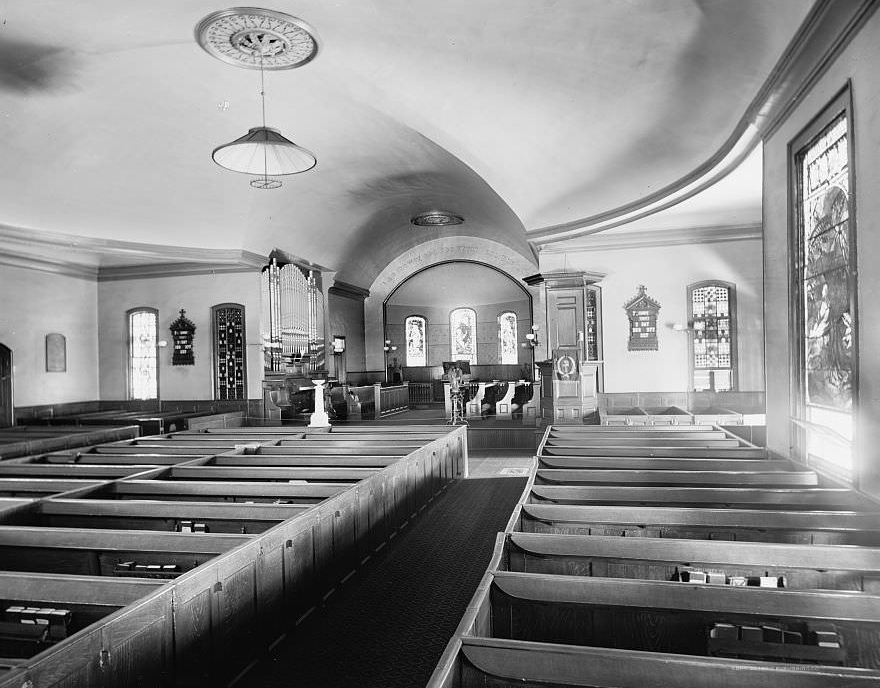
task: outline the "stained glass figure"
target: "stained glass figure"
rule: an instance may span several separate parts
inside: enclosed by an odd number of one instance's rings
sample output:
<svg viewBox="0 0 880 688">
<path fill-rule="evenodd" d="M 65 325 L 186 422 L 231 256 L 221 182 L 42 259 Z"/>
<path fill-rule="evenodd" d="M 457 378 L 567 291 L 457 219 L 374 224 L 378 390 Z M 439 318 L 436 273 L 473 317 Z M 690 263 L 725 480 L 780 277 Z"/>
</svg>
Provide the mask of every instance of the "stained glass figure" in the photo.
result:
<svg viewBox="0 0 880 688">
<path fill-rule="evenodd" d="M 848 474 L 851 467 L 853 384 L 856 336 L 853 304 L 855 279 L 850 232 L 850 190 L 847 113 L 841 112 L 806 146 L 796 156 L 798 179 L 800 300 L 803 393 L 807 458 L 829 461 Z"/>
<path fill-rule="evenodd" d="M 504 312 L 499 317 L 499 332 L 500 360 L 501 364 L 518 364 L 517 319 L 516 313 L 512 312 Z"/>
<path fill-rule="evenodd" d="M 472 364 L 476 364 L 477 349 L 476 344 L 476 312 L 469 308 L 460 308 L 452 311 L 450 318 L 451 336 L 451 360 L 463 360 L 468 361 Z"/>
<path fill-rule="evenodd" d="M 734 347 L 732 329 L 732 287 L 719 283 L 702 283 L 689 287 L 693 336 L 693 386 L 695 390 L 729 391 L 733 388 L 734 372 Z"/>
<path fill-rule="evenodd" d="M 426 319 L 420 316 L 408 316 L 405 321 L 406 351 L 406 366 L 427 366 L 426 343 Z"/>
</svg>

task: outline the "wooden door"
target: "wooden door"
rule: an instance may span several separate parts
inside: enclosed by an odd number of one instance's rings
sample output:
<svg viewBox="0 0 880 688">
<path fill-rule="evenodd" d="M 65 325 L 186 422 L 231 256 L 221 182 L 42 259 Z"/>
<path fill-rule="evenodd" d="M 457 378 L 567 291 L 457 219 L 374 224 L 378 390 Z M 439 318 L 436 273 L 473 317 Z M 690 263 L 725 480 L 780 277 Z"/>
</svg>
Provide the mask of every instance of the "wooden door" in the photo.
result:
<svg viewBox="0 0 880 688">
<path fill-rule="evenodd" d="M 5 427 L 12 426 L 14 421 L 12 373 L 13 369 L 12 362 L 12 350 L 0 343 L 0 427 Z"/>
</svg>

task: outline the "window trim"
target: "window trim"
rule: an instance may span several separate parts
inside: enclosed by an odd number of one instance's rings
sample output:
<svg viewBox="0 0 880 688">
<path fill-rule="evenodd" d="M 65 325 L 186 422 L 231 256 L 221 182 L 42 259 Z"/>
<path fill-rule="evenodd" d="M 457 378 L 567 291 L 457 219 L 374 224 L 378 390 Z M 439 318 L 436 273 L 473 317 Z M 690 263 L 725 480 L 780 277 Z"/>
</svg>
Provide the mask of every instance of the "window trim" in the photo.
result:
<svg viewBox="0 0 880 688">
<path fill-rule="evenodd" d="M 848 79 L 846 84 L 787 145 L 788 224 L 788 281 L 789 285 L 788 322 L 790 333 L 795 333 L 789 341 L 790 419 L 789 428 L 792 456 L 802 462 L 829 473 L 834 477 L 858 488 L 859 464 L 855 451 L 858 429 L 856 422 L 859 404 L 859 340 L 857 222 L 857 179 L 855 155 L 856 145 L 853 110 L 852 83 Z M 811 460 L 807 454 L 806 385 L 803 300 L 803 274 L 805 258 L 802 245 L 803 218 L 800 200 L 800 159 L 804 151 L 815 141 L 834 119 L 841 114 L 845 114 L 847 125 L 848 205 L 849 275 L 853 282 L 850 299 L 853 317 L 852 386 L 852 448 L 850 468 L 848 473 L 835 464 L 821 460 Z"/>
</svg>

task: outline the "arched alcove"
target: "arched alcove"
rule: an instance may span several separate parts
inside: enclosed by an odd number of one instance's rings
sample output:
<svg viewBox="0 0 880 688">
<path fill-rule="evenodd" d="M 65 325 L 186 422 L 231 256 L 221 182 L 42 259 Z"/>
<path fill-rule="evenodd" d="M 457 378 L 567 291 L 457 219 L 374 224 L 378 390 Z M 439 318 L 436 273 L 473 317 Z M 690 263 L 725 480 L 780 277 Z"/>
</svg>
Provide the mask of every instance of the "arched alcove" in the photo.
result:
<svg viewBox="0 0 880 688">
<path fill-rule="evenodd" d="M 385 368 L 383 345 L 386 338 L 385 325 L 385 308 L 389 300 L 409 279 L 435 266 L 446 265 L 479 265 L 506 280 L 526 298 L 532 298 L 528 322 L 534 317 L 543 326 L 543 296 L 541 290 L 526 286 L 521 279 L 537 272 L 537 261 L 532 261 L 502 245 L 495 242 L 474 237 L 446 237 L 427 242 L 401 254 L 387 265 L 370 287 L 370 294 L 364 302 L 366 358 L 367 369 L 377 371 Z M 405 315 L 417 315 L 416 311 L 412 310 Z M 527 330 L 521 327 L 520 332 L 524 335 Z"/>
</svg>

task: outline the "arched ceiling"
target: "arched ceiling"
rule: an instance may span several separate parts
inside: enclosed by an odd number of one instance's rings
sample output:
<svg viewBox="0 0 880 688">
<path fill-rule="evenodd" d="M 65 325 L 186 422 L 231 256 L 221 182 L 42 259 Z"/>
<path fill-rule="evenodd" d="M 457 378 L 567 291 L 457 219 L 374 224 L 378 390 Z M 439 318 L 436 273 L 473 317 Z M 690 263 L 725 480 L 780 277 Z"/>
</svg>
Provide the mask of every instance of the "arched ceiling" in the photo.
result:
<svg viewBox="0 0 880 688">
<path fill-rule="evenodd" d="M 410 277 L 399 286 L 386 303 L 392 306 L 439 307 L 473 306 L 529 300 L 528 293 L 508 276 L 488 266 L 475 263 L 461 262 L 451 262 L 430 267 Z"/>
<path fill-rule="evenodd" d="M 201 248 L 266 255 L 275 247 L 336 271 L 337 279 L 366 288 L 394 256 L 437 237 L 471 236 L 490 240 L 534 261 L 533 240 L 546 238 L 550 226 L 578 224 L 631 205 L 689 175 L 728 147 L 751 105 L 813 5 L 806 0 L 488 0 L 365 0 L 345 3 L 309 0 L 267 6 L 302 18 L 316 28 L 322 47 L 316 60 L 299 69 L 266 74 L 267 123 L 317 154 L 317 168 L 285 179 L 281 190 L 251 189 L 246 176 L 221 169 L 211 161 L 211 150 L 260 124 L 259 73 L 232 67 L 208 56 L 194 41 L 193 28 L 205 15 L 225 7 L 208 1 L 10 0 L 3 4 L 0 32 L 0 236 L 16 237 L 18 251 L 48 251 L 59 235 L 73 237 L 63 258 L 106 265 L 193 258 Z M 413 214 L 438 207 L 466 217 L 465 225 L 441 230 L 418 229 L 408 223 Z M 736 201 L 743 208 L 760 208 L 760 192 Z M 139 252 L 132 244 L 155 246 Z"/>
</svg>

